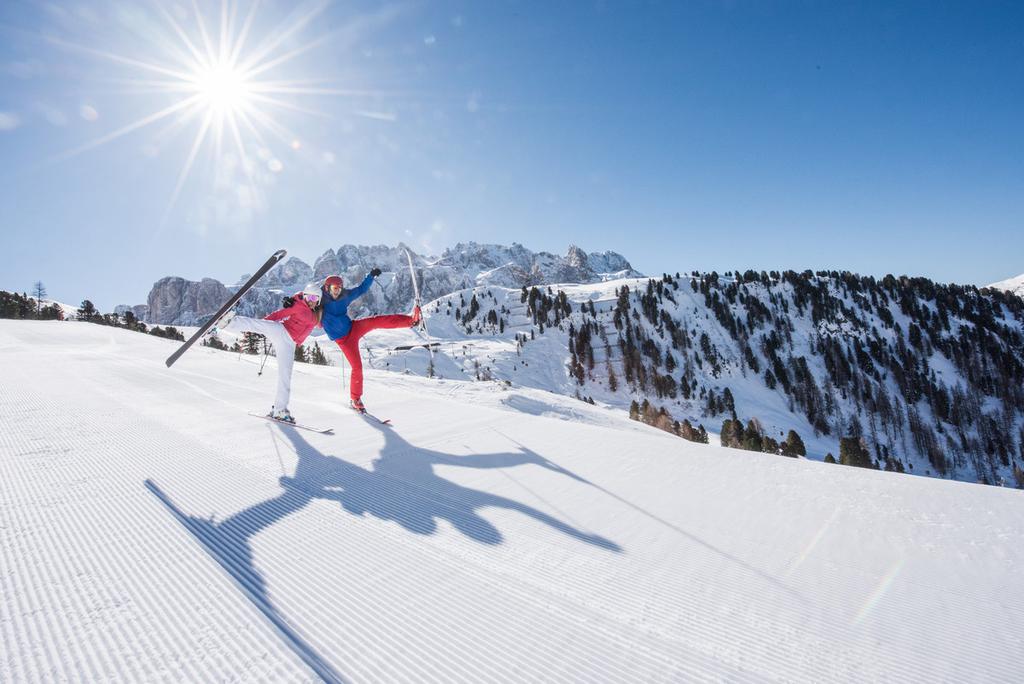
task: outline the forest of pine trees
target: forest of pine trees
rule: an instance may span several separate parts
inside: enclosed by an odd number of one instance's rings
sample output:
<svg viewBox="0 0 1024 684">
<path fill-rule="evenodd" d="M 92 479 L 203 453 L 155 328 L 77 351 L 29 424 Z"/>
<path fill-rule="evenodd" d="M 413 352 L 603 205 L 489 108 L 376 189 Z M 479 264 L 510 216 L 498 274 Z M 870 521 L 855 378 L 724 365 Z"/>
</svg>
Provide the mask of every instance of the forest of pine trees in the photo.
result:
<svg viewBox="0 0 1024 684">
<path fill-rule="evenodd" d="M 519 297 L 532 324 L 528 332 L 516 332 L 517 349 L 554 326 L 568 335 L 567 372 L 580 397 L 591 383 L 638 398 L 630 414 L 653 425 L 670 426 L 677 420 L 654 405 L 687 402 L 708 420 L 723 420 L 723 444 L 785 455 L 805 455 L 806 449 L 798 434 L 763 434 L 754 416 L 741 423 L 730 381 L 753 378 L 783 399 L 791 412 L 804 416 L 816 439 L 830 439 L 841 463 L 897 471 L 918 471 L 1013 485 L 1024 470 L 1024 300 L 1005 292 L 935 283 L 927 279 L 889 276 L 880 279 L 837 271 L 748 272 L 669 274 L 617 287 L 614 299 L 597 312 L 592 301 L 571 302 L 562 290 L 524 286 Z M 496 319 L 504 324 L 509 311 L 478 300 L 478 293 L 458 296 L 456 311 L 466 321 L 485 319 L 490 331 L 467 326 L 467 333 L 492 333 Z"/>
<path fill-rule="evenodd" d="M 216 333 L 205 337 L 200 345 L 220 350 L 251 355 L 261 355 L 276 356 L 276 352 L 272 344 L 267 342 L 265 336 L 250 332 L 244 332 L 232 345 L 228 345 L 220 339 Z M 296 346 L 294 353 L 294 361 L 299 362 L 327 366 L 332 365 L 317 342 L 314 342 L 313 348 L 308 348 L 302 345 Z"/>
<path fill-rule="evenodd" d="M 44 320 L 63 320 L 63 314 L 61 308 L 56 304 L 43 305 L 42 300 L 45 295 L 45 289 L 40 290 L 42 283 L 37 283 L 36 293 L 38 296 L 34 298 L 22 293 L 22 294 L 0 291 L 0 318 L 13 319 Z"/>
</svg>

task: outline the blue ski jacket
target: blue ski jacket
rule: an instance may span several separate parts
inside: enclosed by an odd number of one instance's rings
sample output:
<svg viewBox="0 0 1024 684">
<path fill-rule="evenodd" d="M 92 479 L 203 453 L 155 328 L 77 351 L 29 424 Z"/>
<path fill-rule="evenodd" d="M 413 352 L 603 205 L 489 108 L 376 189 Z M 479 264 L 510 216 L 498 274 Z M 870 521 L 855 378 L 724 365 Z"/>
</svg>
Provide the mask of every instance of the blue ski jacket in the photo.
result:
<svg viewBox="0 0 1024 684">
<path fill-rule="evenodd" d="M 348 314 L 348 307 L 356 299 L 364 294 L 370 287 L 374 280 L 373 275 L 367 275 L 359 286 L 345 292 L 336 300 L 332 298 L 326 288 L 322 288 L 322 295 L 321 299 L 323 311 L 322 318 L 322 327 L 333 342 L 346 337 L 352 328 L 352 321 Z"/>
</svg>

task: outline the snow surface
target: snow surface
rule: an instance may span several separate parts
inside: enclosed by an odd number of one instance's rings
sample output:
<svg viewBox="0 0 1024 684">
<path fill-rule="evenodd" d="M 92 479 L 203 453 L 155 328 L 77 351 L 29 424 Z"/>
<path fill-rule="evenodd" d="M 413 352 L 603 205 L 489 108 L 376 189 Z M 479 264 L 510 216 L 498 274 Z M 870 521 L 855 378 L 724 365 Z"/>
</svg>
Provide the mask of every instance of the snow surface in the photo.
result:
<svg viewBox="0 0 1024 684">
<path fill-rule="evenodd" d="M 991 284 L 987 286 L 988 288 L 1002 290 L 1024 297 L 1024 273 L 1018 276 Z"/>
<path fill-rule="evenodd" d="M 259 358 L 193 348 L 170 370 L 163 363 L 177 343 L 142 334 L 80 322 L 0 320 L 0 681 L 72 680 L 326 681 L 1017 681 L 1024 644 L 1024 494 L 1015 490 L 867 470 L 694 444 L 628 420 L 623 413 L 533 389 L 367 370 L 365 401 L 378 414 L 395 420 L 391 429 L 344 409 L 339 367 L 296 366 L 292 410 L 303 422 L 336 429 L 327 436 L 276 425 L 245 415 L 266 408 L 273 393 L 275 360 L 257 377 Z"/>
</svg>

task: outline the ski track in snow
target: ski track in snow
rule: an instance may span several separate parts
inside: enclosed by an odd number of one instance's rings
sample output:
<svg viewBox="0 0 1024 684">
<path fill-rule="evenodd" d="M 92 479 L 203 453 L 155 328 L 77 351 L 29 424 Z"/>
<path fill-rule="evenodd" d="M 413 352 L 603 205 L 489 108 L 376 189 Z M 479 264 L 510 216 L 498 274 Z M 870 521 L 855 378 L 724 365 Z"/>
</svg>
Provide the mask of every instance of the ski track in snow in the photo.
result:
<svg viewBox="0 0 1024 684">
<path fill-rule="evenodd" d="M 162 364 L 173 344 L 144 335 L 82 323 L 1 322 L 0 327 L 0 681 L 106 680 L 133 681 L 1013 681 L 1024 641 L 1024 497 L 1016 491 L 840 467 L 689 444 L 604 411 L 539 391 L 496 392 L 492 385 L 430 380 L 369 370 L 365 396 L 374 412 L 396 420 L 393 429 L 362 420 L 344 407 L 337 368 L 299 367 L 293 385 L 293 411 L 300 419 L 335 429 L 334 436 L 295 431 L 244 415 L 270 401 L 276 370 L 273 359 L 260 379 L 249 360 L 207 349 L 192 349 L 169 371 Z"/>
</svg>

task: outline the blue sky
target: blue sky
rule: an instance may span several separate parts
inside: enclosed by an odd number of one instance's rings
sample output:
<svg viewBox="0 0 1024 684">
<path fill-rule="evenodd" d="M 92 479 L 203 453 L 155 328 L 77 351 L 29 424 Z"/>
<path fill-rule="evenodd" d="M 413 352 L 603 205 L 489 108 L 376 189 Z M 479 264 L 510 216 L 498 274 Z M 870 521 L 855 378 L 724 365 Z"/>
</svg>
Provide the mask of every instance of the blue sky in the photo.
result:
<svg viewBox="0 0 1024 684">
<path fill-rule="evenodd" d="M 983 284 L 1024 273 L 1024 10 L 1020 3 L 712 2 L 333 2 L 290 34 L 287 29 L 319 6 L 267 0 L 259 4 L 241 53 L 243 61 L 276 36 L 285 35 L 257 64 L 287 56 L 249 81 L 290 91 L 272 93 L 275 103 L 249 101 L 253 131 L 240 124 L 237 141 L 226 123 L 218 155 L 212 124 L 183 174 L 210 103 L 201 96 L 191 119 L 177 121 L 187 108 L 112 138 L 115 133 L 196 93 L 159 86 L 195 74 L 182 33 L 202 58 L 207 54 L 191 4 L 134 2 L 11 2 L 0 4 L 0 222 L 7 251 L 0 289 L 27 290 L 41 278 L 53 297 L 75 304 L 88 296 L 104 311 L 120 303 L 143 303 L 154 280 L 166 275 L 234 281 L 280 247 L 307 261 L 340 244 L 408 244 L 428 255 L 460 241 L 511 243 L 562 254 L 571 242 L 589 251 L 618 250 L 642 271 L 812 268 L 920 275 L 943 281 Z M 216 54 L 222 3 L 198 2 Z M 238 0 L 233 30 L 236 38 L 252 4 Z"/>
</svg>

